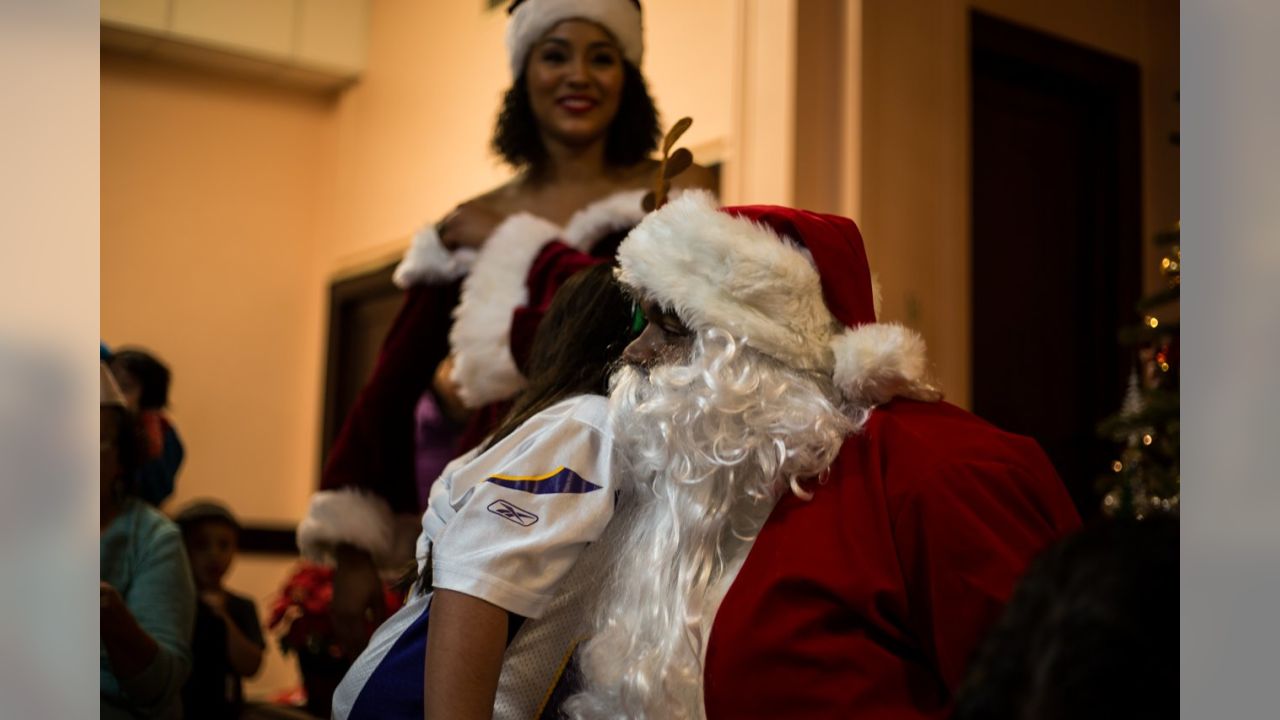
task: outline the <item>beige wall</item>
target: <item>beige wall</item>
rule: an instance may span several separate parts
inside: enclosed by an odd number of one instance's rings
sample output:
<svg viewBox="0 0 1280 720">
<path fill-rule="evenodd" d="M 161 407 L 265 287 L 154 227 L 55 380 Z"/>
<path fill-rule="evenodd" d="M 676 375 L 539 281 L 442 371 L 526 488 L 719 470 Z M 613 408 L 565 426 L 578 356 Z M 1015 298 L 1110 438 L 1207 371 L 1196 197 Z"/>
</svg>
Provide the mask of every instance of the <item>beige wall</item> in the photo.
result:
<svg viewBox="0 0 1280 720">
<path fill-rule="evenodd" d="M 1130 59 L 1141 66 L 1143 79 L 1144 147 L 1144 239 L 1178 220 L 1178 156 L 1166 139 L 1177 126 L 1177 108 L 1171 100 L 1178 83 L 1177 0 L 1121 2 L 1110 0 L 922 0 L 906 3 L 895 0 L 862 0 L 862 53 L 861 218 L 871 258 L 885 289 L 884 315 L 920 328 L 927 339 L 940 381 L 953 402 L 967 406 L 970 398 L 969 179 L 968 12 L 973 8 Z M 1149 288 L 1158 280 L 1148 240 L 1146 281 Z"/>
<path fill-rule="evenodd" d="M 235 510 L 250 522 L 295 520 L 315 471 L 323 289 L 317 284 L 313 219 L 321 145 L 329 113 L 325 102 L 249 83 L 105 54 L 101 65 L 101 142 L 102 332 L 108 343 L 138 343 L 154 349 L 174 368 L 172 412 L 189 452 L 172 503 L 207 494 L 234 500 Z"/>
<path fill-rule="evenodd" d="M 314 212 L 329 103 L 259 84 L 104 54 L 101 63 L 101 333 L 110 343 L 139 343 L 159 353 L 174 369 L 171 413 L 186 443 L 187 455 L 169 511 L 194 497 L 219 497 L 246 522 L 295 522 L 304 506 L 316 473 L 324 289 L 316 261 Z M 255 598 L 262 613 L 292 564 L 288 557 L 241 558 L 228 579 L 228 585 Z M 264 669 L 248 689 L 254 695 L 296 684 L 296 672 L 270 643 Z"/>
</svg>

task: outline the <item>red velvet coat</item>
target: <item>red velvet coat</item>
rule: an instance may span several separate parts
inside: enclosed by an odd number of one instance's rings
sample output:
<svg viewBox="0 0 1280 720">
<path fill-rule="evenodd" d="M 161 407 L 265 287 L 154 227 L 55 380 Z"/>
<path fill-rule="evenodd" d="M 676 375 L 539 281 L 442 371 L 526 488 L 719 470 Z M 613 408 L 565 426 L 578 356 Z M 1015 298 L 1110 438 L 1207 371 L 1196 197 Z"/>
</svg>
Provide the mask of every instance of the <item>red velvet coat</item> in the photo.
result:
<svg viewBox="0 0 1280 720">
<path fill-rule="evenodd" d="M 875 410 L 864 429 L 846 441 L 826 481 L 807 502 L 788 493 L 776 506 L 720 606 L 709 639 L 704 679 L 707 718 L 857 718 L 861 720 L 943 717 L 977 643 L 1003 607 L 1029 560 L 1049 543 L 1079 525 L 1078 514 L 1045 455 L 1032 439 L 1004 432 L 950 404 L 896 400 Z"/>
</svg>

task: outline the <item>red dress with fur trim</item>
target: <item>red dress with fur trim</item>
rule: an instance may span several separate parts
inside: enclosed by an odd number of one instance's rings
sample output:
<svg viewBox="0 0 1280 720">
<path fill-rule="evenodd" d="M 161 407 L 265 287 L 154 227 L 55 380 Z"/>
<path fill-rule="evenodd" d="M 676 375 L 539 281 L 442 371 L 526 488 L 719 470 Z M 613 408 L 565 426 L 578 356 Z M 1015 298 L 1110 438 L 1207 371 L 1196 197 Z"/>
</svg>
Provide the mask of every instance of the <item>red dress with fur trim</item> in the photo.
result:
<svg viewBox="0 0 1280 720">
<path fill-rule="evenodd" d="M 612 259 L 625 233 L 643 216 L 640 190 L 613 194 L 579 211 L 564 228 L 522 212 L 499 225 L 470 265 L 443 250 L 431 227 L 419 233 L 396 274 L 397 283 L 406 289 L 406 298 L 382 346 L 373 374 L 358 396 L 326 460 L 318 491 L 297 533 L 302 554 L 320 560 L 336 543 L 349 543 L 366 550 L 383 565 L 394 566 L 411 558 L 421 514 L 415 468 L 414 416 L 420 397 L 428 390 L 435 368 L 452 350 L 458 358 L 454 379 L 477 412 L 458 440 L 457 455 L 486 438 L 506 412 L 507 401 L 524 383 L 520 374 L 539 323 L 557 289 L 577 270 Z"/>
<path fill-rule="evenodd" d="M 704 677 L 707 718 L 858 718 L 864 720 L 947 717 L 951 699 L 977 643 L 1003 607 L 1029 560 L 1046 545 L 1079 525 L 1078 515 L 1047 457 L 1031 439 L 1002 431 L 950 404 L 896 400 L 874 410 L 864 429 L 846 441 L 826 480 L 807 502 L 789 493 L 776 505 L 717 611 L 708 645 Z"/>
</svg>

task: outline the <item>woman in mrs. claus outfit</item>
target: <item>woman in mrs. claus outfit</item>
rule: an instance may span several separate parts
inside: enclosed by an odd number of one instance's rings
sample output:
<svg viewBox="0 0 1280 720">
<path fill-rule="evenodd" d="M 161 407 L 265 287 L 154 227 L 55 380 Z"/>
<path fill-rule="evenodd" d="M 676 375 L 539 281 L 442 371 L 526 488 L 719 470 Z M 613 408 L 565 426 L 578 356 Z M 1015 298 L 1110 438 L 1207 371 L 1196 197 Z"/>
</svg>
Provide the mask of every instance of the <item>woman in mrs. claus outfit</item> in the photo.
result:
<svg viewBox="0 0 1280 720">
<path fill-rule="evenodd" d="M 383 614 L 377 567 L 397 567 L 410 559 L 425 499 L 417 479 L 433 480 L 439 468 L 415 469 L 414 421 L 421 397 L 426 410 L 453 411 L 457 431 L 438 421 L 433 443 L 451 442 L 455 455 L 475 445 L 492 430 L 524 382 L 522 371 L 536 327 L 555 290 L 574 272 L 612 257 L 621 238 L 644 214 L 640 202 L 658 164 L 651 158 L 659 133 L 658 118 L 639 68 L 643 51 L 641 12 L 638 0 L 517 0 L 510 5 L 507 44 L 513 84 L 506 94 L 494 138 L 494 149 L 519 172 L 510 182 L 464 203 L 438 223 L 420 230 L 394 276 L 407 298 L 384 343 L 373 375 L 351 410 L 327 460 L 320 486 L 297 533 L 303 555 L 336 562 L 333 611 L 340 640 L 351 657 L 358 653 Z M 676 187 L 710 186 L 711 174 L 696 165 L 675 181 Z"/>
</svg>

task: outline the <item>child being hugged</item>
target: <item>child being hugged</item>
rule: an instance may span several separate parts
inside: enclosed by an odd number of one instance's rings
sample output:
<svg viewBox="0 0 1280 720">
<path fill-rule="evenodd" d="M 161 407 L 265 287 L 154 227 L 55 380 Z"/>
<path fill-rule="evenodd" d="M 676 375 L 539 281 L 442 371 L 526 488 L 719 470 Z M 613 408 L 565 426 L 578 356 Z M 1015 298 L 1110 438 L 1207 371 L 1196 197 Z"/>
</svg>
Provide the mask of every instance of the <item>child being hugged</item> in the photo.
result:
<svg viewBox="0 0 1280 720">
<path fill-rule="evenodd" d="M 613 443 L 605 394 L 610 370 L 635 334 L 634 309 L 614 279 L 611 266 L 600 265 L 578 272 L 558 291 L 537 333 L 528 370 L 529 386 L 491 438 L 449 464 L 434 487 L 418 541 L 418 581 L 406 605 L 379 628 L 335 693 L 333 711 L 337 719 L 388 718 L 554 717 L 574 673 L 565 671 L 582 633 L 608 551 L 596 542 L 613 516 L 615 499 L 610 460 Z"/>
</svg>

